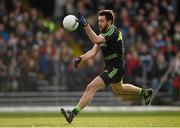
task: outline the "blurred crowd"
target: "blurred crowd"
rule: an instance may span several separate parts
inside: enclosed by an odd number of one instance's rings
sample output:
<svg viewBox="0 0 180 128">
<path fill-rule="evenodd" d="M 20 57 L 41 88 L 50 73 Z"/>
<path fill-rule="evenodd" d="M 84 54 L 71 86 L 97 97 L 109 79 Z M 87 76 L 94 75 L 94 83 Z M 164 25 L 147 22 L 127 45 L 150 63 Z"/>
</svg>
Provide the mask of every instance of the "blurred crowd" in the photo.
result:
<svg viewBox="0 0 180 128">
<path fill-rule="evenodd" d="M 97 75 L 103 70 L 103 64 L 101 52 L 95 58 L 81 64 L 79 70 L 73 68 L 72 59 L 75 56 L 79 56 L 92 48 L 92 44 L 85 34 L 82 28 L 80 28 L 74 32 L 67 32 L 62 27 L 62 18 L 68 14 L 73 14 L 77 8 L 87 20 L 97 34 L 99 34 L 97 23 L 97 11 L 104 9 L 113 9 L 115 16 L 115 24 L 123 34 L 123 40 L 125 45 L 126 73 L 124 77 L 124 82 L 129 82 L 138 86 L 145 87 L 151 87 L 155 89 L 162 82 L 162 87 L 159 91 L 171 94 L 174 100 L 179 99 L 180 81 L 180 13 L 178 0 L 101 0 L 54 0 L 53 12 L 48 16 L 36 7 L 31 6 L 28 1 L 14 0 L 10 1 L 11 7 L 10 9 L 6 0 L 1 0 L 0 3 L 0 89 L 2 92 L 11 91 L 40 91 L 42 86 L 59 86 L 59 89 L 64 90 L 81 90 Z"/>
</svg>

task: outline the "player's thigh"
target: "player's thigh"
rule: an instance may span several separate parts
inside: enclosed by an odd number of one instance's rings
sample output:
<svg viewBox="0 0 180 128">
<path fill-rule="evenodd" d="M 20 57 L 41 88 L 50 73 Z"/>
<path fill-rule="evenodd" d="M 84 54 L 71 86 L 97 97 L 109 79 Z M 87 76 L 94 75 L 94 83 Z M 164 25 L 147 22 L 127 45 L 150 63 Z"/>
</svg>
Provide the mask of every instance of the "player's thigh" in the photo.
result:
<svg viewBox="0 0 180 128">
<path fill-rule="evenodd" d="M 99 90 L 105 88 L 105 84 L 101 77 L 99 76 L 98 76 L 88 85 L 87 89 L 88 88 L 96 90 Z"/>
</svg>

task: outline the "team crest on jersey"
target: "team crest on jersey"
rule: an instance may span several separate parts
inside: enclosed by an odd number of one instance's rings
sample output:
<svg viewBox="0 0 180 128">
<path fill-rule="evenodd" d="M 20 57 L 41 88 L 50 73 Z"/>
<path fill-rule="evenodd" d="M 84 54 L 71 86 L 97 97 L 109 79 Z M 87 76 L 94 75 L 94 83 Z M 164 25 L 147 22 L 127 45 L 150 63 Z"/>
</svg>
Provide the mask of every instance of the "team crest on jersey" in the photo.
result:
<svg viewBox="0 0 180 128">
<path fill-rule="evenodd" d="M 100 47 L 107 47 L 107 44 L 106 43 L 102 43 L 101 42 Z"/>
</svg>

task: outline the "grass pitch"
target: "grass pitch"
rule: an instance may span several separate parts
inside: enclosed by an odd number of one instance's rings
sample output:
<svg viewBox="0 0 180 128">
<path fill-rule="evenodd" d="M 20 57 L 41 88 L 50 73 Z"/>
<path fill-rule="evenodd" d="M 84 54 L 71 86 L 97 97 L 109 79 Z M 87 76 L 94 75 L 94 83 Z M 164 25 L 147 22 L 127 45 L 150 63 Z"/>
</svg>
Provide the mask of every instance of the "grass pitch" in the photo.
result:
<svg viewBox="0 0 180 128">
<path fill-rule="evenodd" d="M 62 116 L 60 112 L 58 113 L 0 113 L 0 127 L 50 127 L 48 128 L 55 127 L 106 127 L 156 127 L 180 127 L 180 112 L 127 112 L 107 113 L 101 113 L 103 112 L 97 113 L 83 113 L 83 112 L 77 116 L 71 124 L 68 124 Z"/>
</svg>

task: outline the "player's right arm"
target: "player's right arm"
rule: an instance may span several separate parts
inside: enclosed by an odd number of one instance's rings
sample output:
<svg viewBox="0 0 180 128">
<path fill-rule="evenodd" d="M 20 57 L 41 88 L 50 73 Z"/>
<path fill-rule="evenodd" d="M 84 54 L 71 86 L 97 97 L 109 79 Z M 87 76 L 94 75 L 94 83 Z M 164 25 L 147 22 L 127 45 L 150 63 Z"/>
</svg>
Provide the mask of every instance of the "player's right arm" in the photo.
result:
<svg viewBox="0 0 180 128">
<path fill-rule="evenodd" d="M 98 52 L 100 48 L 99 44 L 95 44 L 92 49 L 87 52 L 84 54 L 74 59 L 74 67 L 77 68 L 78 68 L 79 63 L 82 61 L 86 61 L 91 58 L 92 58 L 96 55 L 97 55 Z"/>
</svg>

